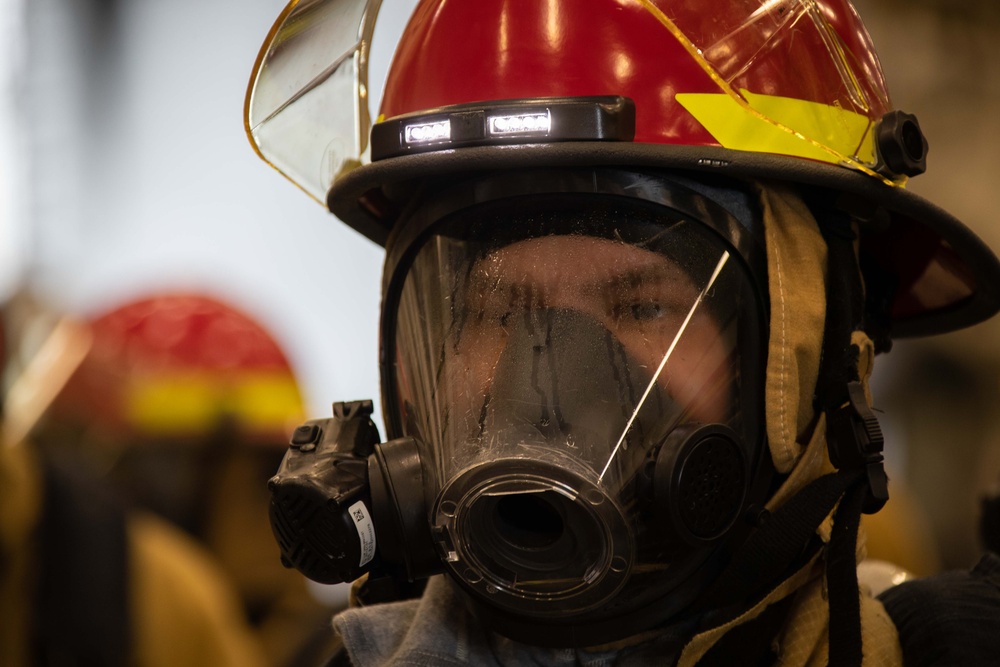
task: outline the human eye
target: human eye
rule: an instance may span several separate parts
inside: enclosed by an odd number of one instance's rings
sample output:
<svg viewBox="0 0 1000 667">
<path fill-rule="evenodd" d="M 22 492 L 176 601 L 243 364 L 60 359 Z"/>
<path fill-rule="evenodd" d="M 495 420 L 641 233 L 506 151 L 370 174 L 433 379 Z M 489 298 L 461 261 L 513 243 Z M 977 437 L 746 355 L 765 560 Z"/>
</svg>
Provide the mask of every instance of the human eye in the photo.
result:
<svg viewBox="0 0 1000 667">
<path fill-rule="evenodd" d="M 629 318 L 636 322 L 647 322 L 659 319 L 668 314 L 668 309 L 666 305 L 656 300 L 635 301 L 625 309 Z"/>
<path fill-rule="evenodd" d="M 678 309 L 677 297 L 668 288 L 661 285 L 638 285 L 625 289 L 616 289 L 610 296 L 607 303 L 610 319 L 620 326 L 653 326 L 663 324 L 665 320 L 673 317 Z"/>
<path fill-rule="evenodd" d="M 652 298 L 631 298 L 619 301 L 610 307 L 609 319 L 619 327 L 646 327 L 659 325 L 672 316 L 675 310 L 671 304 L 663 299 Z"/>
</svg>

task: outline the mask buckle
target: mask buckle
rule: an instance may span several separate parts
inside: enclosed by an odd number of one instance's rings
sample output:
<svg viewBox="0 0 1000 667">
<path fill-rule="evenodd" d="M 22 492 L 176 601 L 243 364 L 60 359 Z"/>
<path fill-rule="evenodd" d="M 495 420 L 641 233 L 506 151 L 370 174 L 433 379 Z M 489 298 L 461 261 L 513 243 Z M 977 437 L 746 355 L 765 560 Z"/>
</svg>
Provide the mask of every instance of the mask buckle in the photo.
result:
<svg viewBox="0 0 1000 667">
<path fill-rule="evenodd" d="M 848 399 L 846 404 L 828 413 L 828 449 L 831 461 L 840 470 L 863 470 L 867 476 L 867 488 L 863 508 L 864 513 L 873 514 L 880 510 L 888 499 L 888 479 L 885 471 L 883 454 L 884 438 L 877 418 L 868 404 L 862 384 L 856 380 L 847 383 Z"/>
</svg>

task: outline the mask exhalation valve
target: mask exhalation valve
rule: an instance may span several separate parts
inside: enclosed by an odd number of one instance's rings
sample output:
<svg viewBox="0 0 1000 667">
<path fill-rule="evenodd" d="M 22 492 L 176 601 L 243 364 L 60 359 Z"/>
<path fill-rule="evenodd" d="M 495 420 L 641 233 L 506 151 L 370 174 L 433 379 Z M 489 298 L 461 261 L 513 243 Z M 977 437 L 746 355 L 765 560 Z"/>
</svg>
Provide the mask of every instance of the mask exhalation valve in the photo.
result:
<svg viewBox="0 0 1000 667">
<path fill-rule="evenodd" d="M 627 579 L 634 560 L 634 544 L 622 509 L 587 474 L 542 448 L 532 453 L 527 446 L 523 458 L 500 459 L 470 469 L 443 489 L 437 503 L 433 530 L 440 555 L 461 583 L 508 610 L 541 617 L 564 613 L 578 613 L 593 609 L 615 594 Z"/>
</svg>

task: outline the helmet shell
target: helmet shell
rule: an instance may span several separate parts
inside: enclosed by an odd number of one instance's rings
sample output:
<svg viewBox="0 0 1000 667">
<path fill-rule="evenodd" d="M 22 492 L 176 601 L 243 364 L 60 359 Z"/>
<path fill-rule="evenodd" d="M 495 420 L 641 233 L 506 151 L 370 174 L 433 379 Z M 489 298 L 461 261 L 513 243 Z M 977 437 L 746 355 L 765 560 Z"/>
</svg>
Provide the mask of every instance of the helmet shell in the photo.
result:
<svg viewBox="0 0 1000 667">
<path fill-rule="evenodd" d="M 385 244 L 400 212 L 418 184 L 430 177 L 448 178 L 479 171 L 541 167 L 621 165 L 717 172 L 743 178 L 789 181 L 847 194 L 856 217 L 870 222 L 862 243 L 898 284 L 892 310 L 893 336 L 937 334 L 981 321 L 1000 309 L 1000 261 L 962 222 L 903 188 L 907 177 L 888 168 L 879 149 L 879 125 L 892 106 L 870 37 L 853 7 L 845 0 L 766 2 L 759 0 L 593 0 L 585 4 L 563 0 L 516 6 L 502 0 L 425 0 L 418 5 L 400 41 L 387 79 L 379 120 L 439 112 L 446 106 L 517 99 L 619 95 L 635 102 L 635 133 L 633 141 L 538 141 L 439 149 L 375 161 L 338 176 L 328 194 L 330 211 L 374 241 Z M 907 145 L 918 153 L 927 149 L 920 135 Z"/>
<path fill-rule="evenodd" d="M 718 95 L 728 89 L 771 98 L 786 98 L 849 109 L 875 123 L 890 107 L 882 73 L 869 37 L 852 7 L 842 0 L 764 3 L 757 0 L 729 2 L 606 0 L 582 4 L 563 1 L 518 5 L 492 0 L 472 3 L 455 0 L 421 2 L 399 44 L 383 95 L 381 115 L 387 118 L 454 104 L 501 99 L 622 95 L 636 102 L 636 142 L 697 146 L 720 146 L 720 141 L 679 101 L 686 95 Z M 720 113 L 743 114 L 742 109 L 727 105 Z M 834 19 L 817 27 L 816 13 Z M 840 51 L 831 58 L 831 43 Z"/>
<path fill-rule="evenodd" d="M 162 293 L 135 299 L 90 319 L 92 343 L 88 354 L 48 411 L 50 419 L 95 424 L 106 434 L 124 442 L 146 438 L 189 438 L 213 431 L 224 419 L 233 421 L 245 441 L 283 447 L 291 427 L 303 418 L 303 401 L 287 358 L 271 334 L 250 316 L 219 300 L 197 293 Z"/>
</svg>

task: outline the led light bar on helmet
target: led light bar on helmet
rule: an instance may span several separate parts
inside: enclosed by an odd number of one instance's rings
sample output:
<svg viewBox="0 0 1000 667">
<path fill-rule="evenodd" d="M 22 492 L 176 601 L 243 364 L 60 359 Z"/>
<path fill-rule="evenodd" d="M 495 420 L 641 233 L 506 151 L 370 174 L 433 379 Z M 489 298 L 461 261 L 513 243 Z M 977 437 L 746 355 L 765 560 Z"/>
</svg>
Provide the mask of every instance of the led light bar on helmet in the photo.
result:
<svg viewBox="0 0 1000 667">
<path fill-rule="evenodd" d="M 410 124 L 405 127 L 404 134 L 404 139 L 407 145 L 416 144 L 429 144 L 437 142 L 446 141 L 451 138 L 451 124 L 449 120 L 446 120 L 428 123 L 420 123 Z"/>
<path fill-rule="evenodd" d="M 455 105 L 397 117 L 375 124 L 371 136 L 372 161 L 409 154 L 473 146 L 574 141 L 632 141 L 635 130 L 635 107 L 631 99 L 617 96 L 600 96 L 596 97 L 548 98 L 498 101 Z"/>
<path fill-rule="evenodd" d="M 546 109 L 546 113 L 535 113 L 489 116 L 488 121 L 488 131 L 491 136 L 498 136 L 516 134 L 536 135 L 547 135 L 551 130 L 551 117 Z"/>
</svg>

